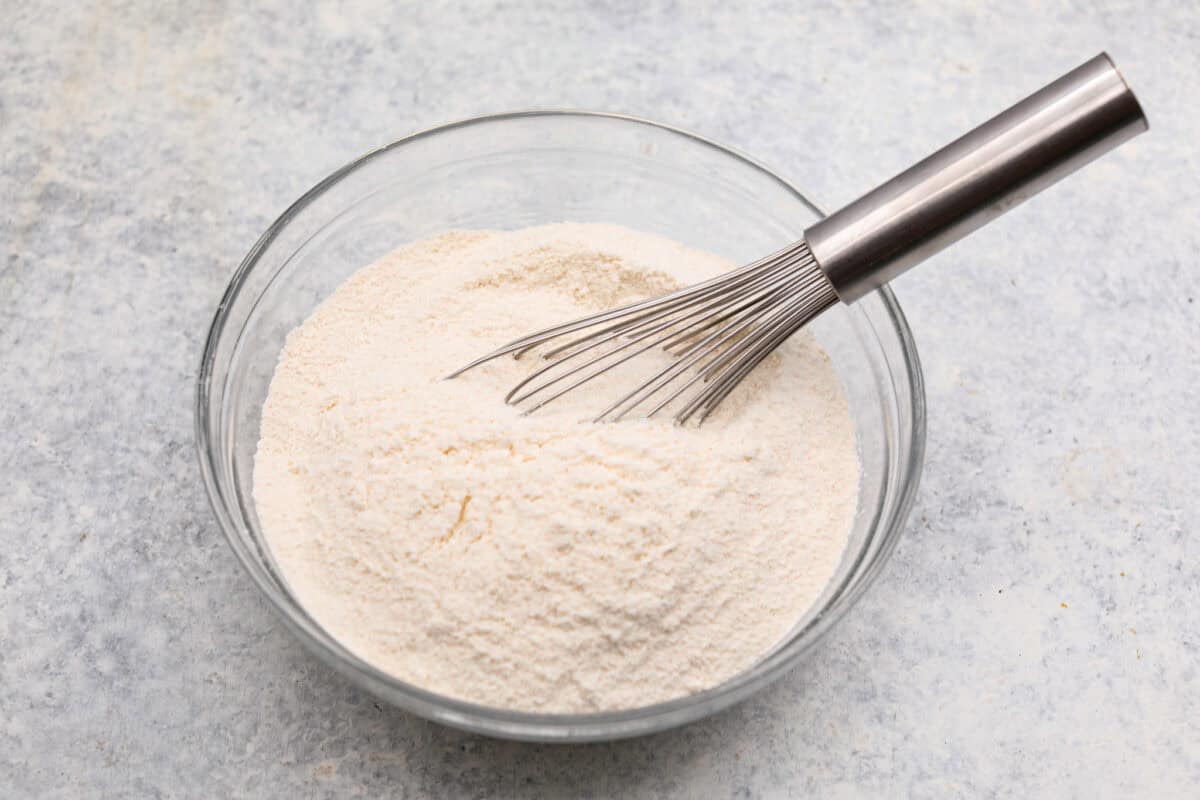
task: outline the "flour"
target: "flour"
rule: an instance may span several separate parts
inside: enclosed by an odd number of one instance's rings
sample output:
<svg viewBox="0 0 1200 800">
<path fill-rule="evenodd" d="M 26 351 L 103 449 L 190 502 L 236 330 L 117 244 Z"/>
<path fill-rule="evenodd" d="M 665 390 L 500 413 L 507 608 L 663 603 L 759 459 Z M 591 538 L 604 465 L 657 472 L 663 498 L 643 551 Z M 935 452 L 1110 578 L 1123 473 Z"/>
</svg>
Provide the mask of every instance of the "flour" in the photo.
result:
<svg viewBox="0 0 1200 800">
<path fill-rule="evenodd" d="M 379 668 L 427 690 L 491 706 L 537 712 L 588 712 L 640 706 L 711 688 L 750 666 L 784 637 L 821 592 L 838 565 L 855 513 L 859 470 L 849 409 L 827 356 L 806 333 L 794 337 L 750 377 L 701 428 L 674 428 L 668 420 L 581 424 L 630 386 L 628 374 L 582 388 L 525 418 L 502 403 L 502 396 L 530 369 L 526 361 L 499 359 L 451 381 L 441 380 L 448 371 L 521 333 L 728 270 L 726 261 L 658 237 L 608 225 L 559 224 L 508 232 L 453 232 L 400 249 L 356 273 L 287 338 L 265 405 L 254 474 L 256 507 L 270 548 L 291 588 L 312 616 L 349 649 Z"/>
</svg>

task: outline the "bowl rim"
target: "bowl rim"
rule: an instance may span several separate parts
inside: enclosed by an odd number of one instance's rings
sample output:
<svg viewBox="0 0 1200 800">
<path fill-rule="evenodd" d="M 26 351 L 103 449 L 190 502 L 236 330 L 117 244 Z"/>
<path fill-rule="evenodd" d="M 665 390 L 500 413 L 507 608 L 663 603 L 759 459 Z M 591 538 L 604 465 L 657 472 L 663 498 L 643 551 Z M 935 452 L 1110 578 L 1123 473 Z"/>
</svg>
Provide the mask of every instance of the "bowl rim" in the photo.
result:
<svg viewBox="0 0 1200 800">
<path fill-rule="evenodd" d="M 902 532 L 915 498 L 923 466 L 926 434 L 926 405 L 923 374 L 912 333 L 896 298 L 887 284 L 877 290 L 886 318 L 897 335 L 910 387 L 911 439 L 903 464 L 905 474 L 874 558 L 860 574 L 851 571 L 820 613 L 750 668 L 705 691 L 646 706 L 615 711 L 580 713 L 540 713 L 509 710 L 451 698 L 395 678 L 349 651 L 291 599 L 287 599 L 243 543 L 217 476 L 212 447 L 210 401 L 214 362 L 230 310 L 262 254 L 294 218 L 336 183 L 391 151 L 420 140 L 470 126 L 523 119 L 569 117 L 610 120 L 658 129 L 684 138 L 739 161 L 770 178 L 820 218 L 827 213 L 787 179 L 746 153 L 685 129 L 638 116 L 615 112 L 562 108 L 520 110 L 479 115 L 427 128 L 369 151 L 338 168 L 301 195 L 263 233 L 242 260 L 221 297 L 204 342 L 194 401 L 195 443 L 209 505 L 235 556 L 287 626 L 316 656 L 362 688 L 411 713 L 456 728 L 503 738 L 545 742 L 610 740 L 652 733 L 694 721 L 738 702 L 785 674 L 854 606 L 881 571 Z"/>
</svg>

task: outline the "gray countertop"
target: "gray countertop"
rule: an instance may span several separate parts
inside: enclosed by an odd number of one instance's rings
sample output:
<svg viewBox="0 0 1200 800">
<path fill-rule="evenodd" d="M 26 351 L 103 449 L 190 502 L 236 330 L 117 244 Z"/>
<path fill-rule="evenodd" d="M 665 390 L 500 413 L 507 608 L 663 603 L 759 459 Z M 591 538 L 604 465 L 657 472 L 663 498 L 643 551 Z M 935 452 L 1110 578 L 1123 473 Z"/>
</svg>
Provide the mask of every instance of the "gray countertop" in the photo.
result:
<svg viewBox="0 0 1200 800">
<path fill-rule="evenodd" d="M 674 3 L 341 5 L 196 3 L 11 4 L 0 43 L 0 784 L 6 797 L 442 796 L 941 797 L 1160 797 L 1193 795 L 1200 782 L 1200 499 L 1200 179 L 1200 19 L 1188 3 L 937 3 L 856 2 L 812 9 L 779 0 L 751 5 Z M 896 283 L 926 366 L 930 423 L 925 477 L 908 529 L 884 575 L 805 666 L 730 712 L 673 732 L 615 744 L 558 748 L 494 741 L 442 728 L 377 703 L 310 658 L 266 606 L 222 539 L 201 489 L 191 433 L 194 372 L 214 305 L 238 261 L 274 217 L 317 180 L 359 153 L 436 122 L 516 107 L 583 107 L 639 113 L 693 129 L 757 155 L 833 207 L 1104 48 L 1110 50 L 1145 104 L 1152 131 Z"/>
</svg>

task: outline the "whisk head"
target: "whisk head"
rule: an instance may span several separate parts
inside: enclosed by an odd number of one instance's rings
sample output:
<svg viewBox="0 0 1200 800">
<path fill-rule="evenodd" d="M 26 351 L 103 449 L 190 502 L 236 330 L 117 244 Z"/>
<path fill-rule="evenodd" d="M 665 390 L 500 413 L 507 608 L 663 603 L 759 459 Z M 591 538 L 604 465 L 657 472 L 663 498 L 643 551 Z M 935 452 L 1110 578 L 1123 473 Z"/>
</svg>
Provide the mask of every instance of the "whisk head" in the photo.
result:
<svg viewBox="0 0 1200 800">
<path fill-rule="evenodd" d="M 503 355 L 519 356 L 566 336 L 541 355 L 545 362 L 512 389 L 504 400 L 528 414 L 601 375 L 633 361 L 637 356 L 657 348 L 669 353 L 671 360 L 594 418 L 596 422 L 621 420 L 639 409 L 649 418 L 670 407 L 679 425 L 694 419 L 702 423 L 754 368 L 782 342 L 838 300 L 837 292 L 802 240 L 774 254 L 704 282 L 659 296 L 588 316 L 523 336 L 453 372 L 449 378 Z"/>
</svg>

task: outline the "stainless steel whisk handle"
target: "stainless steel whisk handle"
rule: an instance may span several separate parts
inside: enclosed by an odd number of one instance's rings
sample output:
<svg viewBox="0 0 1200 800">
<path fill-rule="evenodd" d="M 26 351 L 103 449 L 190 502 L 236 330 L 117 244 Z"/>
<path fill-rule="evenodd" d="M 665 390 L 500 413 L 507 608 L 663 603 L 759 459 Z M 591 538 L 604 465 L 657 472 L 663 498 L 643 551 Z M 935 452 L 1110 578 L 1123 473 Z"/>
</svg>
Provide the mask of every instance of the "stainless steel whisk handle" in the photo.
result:
<svg viewBox="0 0 1200 800">
<path fill-rule="evenodd" d="M 811 227 L 803 234 L 811 252 L 844 302 L 853 302 L 1119 144 L 1148 129 L 1148 123 L 1137 100 L 1107 54 L 1102 53 Z"/>
</svg>

